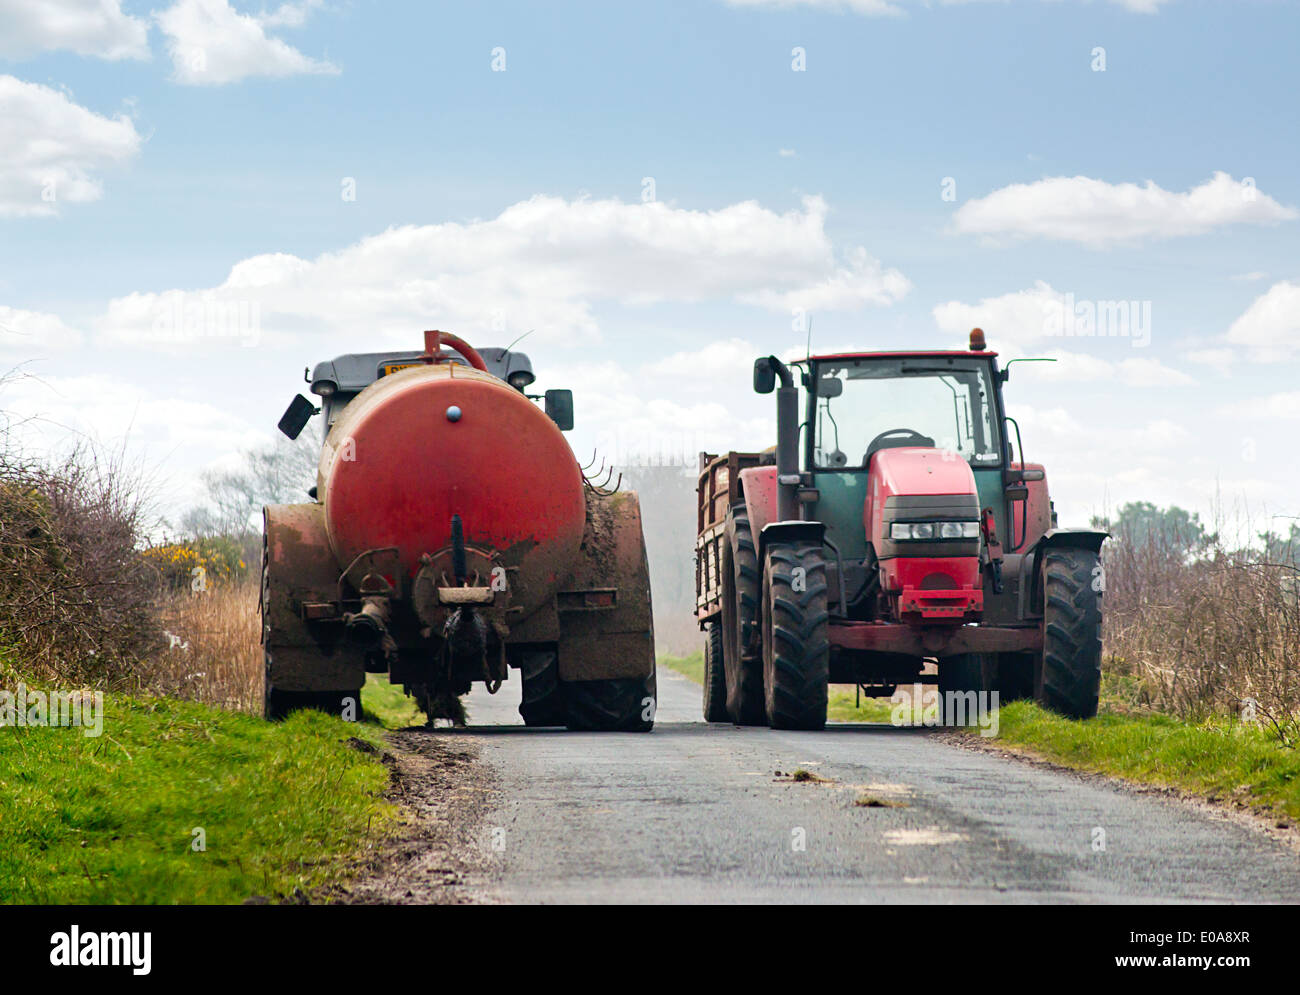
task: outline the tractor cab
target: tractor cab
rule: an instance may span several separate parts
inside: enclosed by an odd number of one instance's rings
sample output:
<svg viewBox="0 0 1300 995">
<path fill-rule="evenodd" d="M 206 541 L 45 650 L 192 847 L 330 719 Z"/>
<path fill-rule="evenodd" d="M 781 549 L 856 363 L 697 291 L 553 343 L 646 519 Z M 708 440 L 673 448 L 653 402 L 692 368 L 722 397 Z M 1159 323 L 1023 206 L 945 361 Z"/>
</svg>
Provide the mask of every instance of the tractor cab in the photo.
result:
<svg viewBox="0 0 1300 995">
<path fill-rule="evenodd" d="M 472 367 L 500 379 L 531 400 L 543 400 L 546 413 L 563 432 L 573 429 L 573 393 L 567 389 L 551 389 L 540 395 L 527 394 L 527 390 L 535 379 L 530 360 L 525 354 L 505 348 L 469 349 L 459 337 L 436 331 L 428 331 L 425 351 L 399 351 L 347 354 L 319 363 L 306 379 L 312 392 L 322 399 L 319 408 L 301 394 L 294 397 L 278 424 L 278 429 L 290 439 L 296 439 L 314 415 L 323 414 L 321 437 L 323 443 L 345 409 L 365 389 L 383 378 L 411 368 L 442 364 Z"/>
<path fill-rule="evenodd" d="M 800 435 L 800 471 L 811 483 L 799 497 L 808 517 L 826 523 L 828 537 L 856 562 L 908 548 L 914 522 L 898 521 L 901 507 L 915 506 L 919 518 L 935 520 L 929 510 L 945 505 L 940 496 L 965 496 L 952 502 L 953 519 L 943 524 L 951 535 L 936 535 L 934 541 L 978 540 L 987 508 L 994 536 L 1009 537 L 1016 526 L 1015 547 L 1024 540 L 1021 503 L 1028 497 L 1023 488 L 1007 490 L 1009 468 L 1022 466 L 1007 440 L 1013 435 L 1003 408 L 997 354 L 985 349 L 982 333 L 973 336 L 969 351 L 892 352 L 822 355 L 792 365 L 800 368 L 804 396 Z M 872 533 L 872 512 L 897 535 Z M 885 522 L 885 504 L 898 513 Z"/>
<path fill-rule="evenodd" d="M 322 439 L 346 406 L 366 387 L 383 377 L 424 363 L 421 351 L 400 351 L 347 354 L 317 364 L 310 377 L 311 392 L 321 397 L 323 418 Z M 521 352 L 489 347 L 477 350 L 489 372 L 523 393 L 536 379 L 529 358 Z M 462 356 L 446 350 L 442 359 L 461 365 L 471 365 Z"/>
</svg>

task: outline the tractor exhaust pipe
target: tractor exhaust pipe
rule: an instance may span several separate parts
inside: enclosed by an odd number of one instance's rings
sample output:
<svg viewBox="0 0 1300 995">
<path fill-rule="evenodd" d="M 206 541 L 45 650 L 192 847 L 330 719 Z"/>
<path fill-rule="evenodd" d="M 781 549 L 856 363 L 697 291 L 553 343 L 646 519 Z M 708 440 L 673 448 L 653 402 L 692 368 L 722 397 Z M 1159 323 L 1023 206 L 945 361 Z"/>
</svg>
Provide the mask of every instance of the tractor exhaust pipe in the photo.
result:
<svg viewBox="0 0 1300 995">
<path fill-rule="evenodd" d="M 798 489 L 800 485 L 798 448 L 799 430 L 798 392 L 789 369 L 777 356 L 769 356 L 755 361 L 754 374 L 754 390 L 759 393 L 771 393 L 775 388 L 777 397 L 777 520 L 782 521 L 795 521 L 801 517 L 801 509 L 798 499 Z M 781 387 L 775 387 L 776 378 L 780 377 Z"/>
</svg>

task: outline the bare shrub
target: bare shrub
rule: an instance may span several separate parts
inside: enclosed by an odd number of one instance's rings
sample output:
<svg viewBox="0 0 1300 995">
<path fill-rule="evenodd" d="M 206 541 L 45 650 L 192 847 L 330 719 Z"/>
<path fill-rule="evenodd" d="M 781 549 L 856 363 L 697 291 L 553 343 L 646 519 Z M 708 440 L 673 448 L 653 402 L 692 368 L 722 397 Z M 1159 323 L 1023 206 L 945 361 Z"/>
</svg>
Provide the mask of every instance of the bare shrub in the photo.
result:
<svg viewBox="0 0 1300 995">
<path fill-rule="evenodd" d="M 161 637 L 156 621 L 157 574 L 139 554 L 144 513 L 139 476 L 124 466 L 120 455 L 108 454 L 85 442 L 61 458 L 46 463 L 16 452 L 11 446 L 0 446 L 0 640 L 14 648 L 30 673 L 36 678 L 115 685 L 138 681 L 138 661 L 157 647 Z"/>
<path fill-rule="evenodd" d="M 1236 547 L 1223 539 L 1223 529 L 1210 534 L 1191 516 L 1163 513 L 1164 528 L 1152 524 L 1149 505 L 1126 517 L 1127 507 L 1110 526 L 1115 534 L 1104 550 L 1107 666 L 1134 705 L 1148 706 L 1185 717 L 1235 714 L 1267 724 L 1288 746 L 1300 744 L 1300 609 L 1296 594 L 1300 548 L 1295 529 L 1287 542 L 1265 533 L 1262 546 Z"/>
</svg>

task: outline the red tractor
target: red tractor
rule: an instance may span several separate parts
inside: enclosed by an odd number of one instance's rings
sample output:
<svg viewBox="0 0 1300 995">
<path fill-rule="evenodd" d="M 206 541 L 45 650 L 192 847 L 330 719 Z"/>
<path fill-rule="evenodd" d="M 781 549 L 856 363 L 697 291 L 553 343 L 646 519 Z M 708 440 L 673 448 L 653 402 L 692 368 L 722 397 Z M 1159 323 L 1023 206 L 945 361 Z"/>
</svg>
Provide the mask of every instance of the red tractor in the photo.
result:
<svg viewBox="0 0 1300 995">
<path fill-rule="evenodd" d="M 1028 697 L 1068 717 L 1087 718 L 1096 714 L 1100 681 L 1102 572 L 1098 557 L 1107 533 L 1058 528 L 1042 465 L 1025 463 L 1017 424 L 1005 414 L 1001 389 L 1009 376 L 975 328 L 967 351 L 898 352 L 822 355 L 787 365 L 773 356 L 755 361 L 754 390 L 777 395 L 777 445 L 763 453 L 700 454 L 696 615 L 706 635 L 704 711 L 708 720 L 796 729 L 820 729 L 826 721 L 828 683 L 857 685 L 869 696 L 891 696 L 899 685 L 937 684 L 944 723 L 958 721 L 979 692 L 996 693 L 995 702 Z"/>
<path fill-rule="evenodd" d="M 522 682 L 521 714 L 528 725 L 563 725 L 579 729 L 647 731 L 653 723 L 656 687 L 648 568 L 637 495 L 611 492 L 586 480 L 562 432 L 573 428 L 572 395 L 568 390 L 547 391 L 544 411 L 525 390 L 534 379 L 527 356 L 501 349 L 476 350 L 454 335 L 426 331 L 424 351 L 353 354 L 317 365 L 310 382 L 322 408 L 300 395 L 288 407 L 279 428 L 295 439 L 312 416 L 324 410 L 323 447 L 311 503 L 265 508 L 262 609 L 267 718 L 308 706 L 356 715 L 366 672 L 382 672 L 413 695 L 429 716 L 464 720 L 459 698 L 478 680 L 495 692 L 516 669 Z"/>
</svg>

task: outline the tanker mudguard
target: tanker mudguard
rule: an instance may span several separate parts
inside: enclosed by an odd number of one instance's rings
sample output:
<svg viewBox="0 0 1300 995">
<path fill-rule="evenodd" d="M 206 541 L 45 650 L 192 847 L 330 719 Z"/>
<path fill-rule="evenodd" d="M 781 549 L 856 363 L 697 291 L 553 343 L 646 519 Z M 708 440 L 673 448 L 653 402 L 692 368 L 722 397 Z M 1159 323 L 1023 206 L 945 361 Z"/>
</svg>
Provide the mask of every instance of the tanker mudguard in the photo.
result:
<svg viewBox="0 0 1300 995">
<path fill-rule="evenodd" d="M 654 670 L 654 645 L 648 568 L 638 496 L 633 492 L 619 492 L 606 497 L 589 492 L 585 528 L 577 565 L 569 577 L 562 582 L 555 597 L 559 619 L 558 666 L 560 679 L 565 682 L 648 677 Z"/>
<path fill-rule="evenodd" d="M 360 688 L 366 679 L 363 652 L 341 637 L 341 626 L 309 626 L 304 618 L 303 605 L 333 602 L 338 596 L 338 571 L 326 534 L 323 508 L 320 504 L 271 505 L 264 508 L 264 573 L 262 581 L 262 642 L 266 652 L 267 684 L 277 690 L 293 692 L 328 691 Z"/>
</svg>

